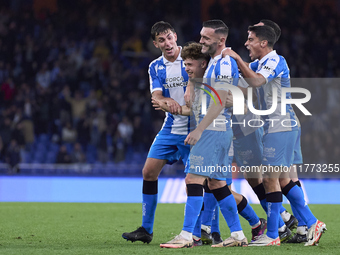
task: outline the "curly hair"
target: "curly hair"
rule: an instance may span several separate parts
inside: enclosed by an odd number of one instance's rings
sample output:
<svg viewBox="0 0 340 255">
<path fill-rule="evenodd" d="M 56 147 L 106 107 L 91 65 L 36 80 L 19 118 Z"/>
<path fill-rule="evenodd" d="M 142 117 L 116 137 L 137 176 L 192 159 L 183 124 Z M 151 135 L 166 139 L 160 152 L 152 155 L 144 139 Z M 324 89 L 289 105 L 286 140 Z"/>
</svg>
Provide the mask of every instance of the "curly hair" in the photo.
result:
<svg viewBox="0 0 340 255">
<path fill-rule="evenodd" d="M 196 60 L 201 59 L 205 59 L 208 63 L 210 59 L 210 56 L 201 52 L 202 48 L 202 45 L 199 43 L 193 42 L 191 42 L 184 46 L 181 52 L 181 56 L 183 60 L 188 59 L 192 59 Z"/>
</svg>

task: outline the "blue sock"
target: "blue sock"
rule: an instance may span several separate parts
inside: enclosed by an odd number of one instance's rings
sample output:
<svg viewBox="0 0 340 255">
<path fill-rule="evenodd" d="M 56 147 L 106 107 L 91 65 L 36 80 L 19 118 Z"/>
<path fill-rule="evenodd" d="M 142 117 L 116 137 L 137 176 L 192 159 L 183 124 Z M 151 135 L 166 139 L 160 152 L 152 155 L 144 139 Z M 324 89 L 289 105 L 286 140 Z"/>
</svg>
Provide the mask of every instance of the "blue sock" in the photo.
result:
<svg viewBox="0 0 340 255">
<path fill-rule="evenodd" d="M 266 194 L 267 204 L 267 211 L 268 209 L 267 216 L 267 236 L 271 238 L 275 239 L 279 236 L 278 233 L 278 229 L 280 214 L 280 208 L 282 204 L 282 193 L 280 192 L 272 192 Z"/>
<path fill-rule="evenodd" d="M 202 223 L 203 225 L 212 226 L 212 222 L 214 210 L 217 205 L 217 201 L 212 193 L 209 193 L 205 192 L 204 195 L 204 210 L 202 214 Z"/>
<path fill-rule="evenodd" d="M 227 185 L 223 187 L 218 189 L 213 190 L 213 193 L 215 197 L 218 202 L 221 212 L 225 219 L 231 232 L 239 231 L 242 230 L 240 222 L 237 211 L 237 207 L 236 202 Z"/>
<path fill-rule="evenodd" d="M 292 205 L 291 206 L 291 207 L 293 214 L 296 218 L 298 221 L 298 226 L 305 226 L 307 225 L 300 215 L 296 208 Z"/>
<path fill-rule="evenodd" d="M 281 205 L 280 211 L 280 215 L 282 212 L 288 211 L 282 206 L 284 205 Z"/>
<path fill-rule="evenodd" d="M 260 203 L 265 212 L 267 213 L 268 209 L 267 211 L 267 200 L 266 199 L 262 199 L 261 201 L 260 199 Z"/>
<path fill-rule="evenodd" d="M 296 218 L 298 221 L 298 226 L 305 226 L 307 225 L 302 218 L 294 206 L 291 205 L 291 207 L 293 214 Z M 302 190 L 300 181 L 299 180 L 294 183 L 301 189 L 301 190 L 303 194 L 303 190 Z"/>
<path fill-rule="evenodd" d="M 252 226 L 258 223 L 260 220 L 259 218 L 253 209 L 249 204 L 247 201 L 247 200 L 243 195 L 243 198 L 239 204 L 238 203 L 237 207 L 239 214 L 249 222 L 250 226 Z"/>
<path fill-rule="evenodd" d="M 267 201 L 268 200 L 264 199 L 260 201 L 260 203 L 263 209 L 264 209 L 267 215 L 268 212 L 267 205 Z M 285 226 L 285 224 L 281 216 L 280 216 L 278 220 L 278 227 L 281 228 L 284 224 Z M 283 207 L 281 206 L 281 208 L 285 208 Z"/>
<path fill-rule="evenodd" d="M 259 200 L 262 207 L 267 214 L 267 203 L 265 189 L 263 183 L 261 183 L 255 187 L 253 187 L 253 190 L 254 192 L 257 196 Z"/>
<path fill-rule="evenodd" d="M 212 233 L 216 232 L 220 234 L 219 220 L 219 216 L 220 212 L 219 207 L 220 206 L 216 205 L 215 210 L 213 212 L 213 216 L 211 226 L 211 233 Z M 215 200 L 215 196 L 214 199 L 216 202 L 217 204 L 216 198 Z"/>
<path fill-rule="evenodd" d="M 197 237 L 201 237 L 201 224 L 202 214 L 203 210 L 202 210 L 201 210 L 200 214 L 197 220 L 193 231 L 193 235 L 195 235 Z M 204 205 L 202 208 L 203 209 Z"/>
<path fill-rule="evenodd" d="M 313 215 L 308 206 L 305 202 L 303 193 L 301 189 L 293 182 L 292 181 L 284 187 L 282 191 L 285 194 L 287 198 L 300 216 L 306 224 L 308 228 L 317 221 L 316 217 Z"/>
<path fill-rule="evenodd" d="M 183 230 L 193 233 L 196 223 L 203 205 L 203 186 L 199 184 L 186 184 L 187 188 L 188 194 L 187 200 L 185 208 L 185 213 L 183 226 Z"/>
<path fill-rule="evenodd" d="M 157 202 L 158 194 L 157 195 L 158 189 L 158 181 L 147 181 L 143 180 L 143 196 L 142 194 L 143 200 L 143 209 L 142 225 L 150 235 L 153 231 L 153 227 L 155 215 L 155 211 L 157 206 Z"/>
<path fill-rule="evenodd" d="M 279 213 L 278 226 L 279 228 L 283 227 L 285 224 L 285 223 L 282 218 L 280 214 Z"/>
</svg>

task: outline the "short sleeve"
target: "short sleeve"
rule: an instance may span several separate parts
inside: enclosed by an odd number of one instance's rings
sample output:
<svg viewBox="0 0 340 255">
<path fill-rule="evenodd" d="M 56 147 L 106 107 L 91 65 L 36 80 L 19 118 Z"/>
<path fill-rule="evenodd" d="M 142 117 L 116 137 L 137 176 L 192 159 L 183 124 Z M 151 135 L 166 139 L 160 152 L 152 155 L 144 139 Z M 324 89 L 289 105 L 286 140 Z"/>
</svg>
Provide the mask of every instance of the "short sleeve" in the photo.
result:
<svg viewBox="0 0 340 255">
<path fill-rule="evenodd" d="M 148 72 L 149 74 L 150 90 L 151 94 L 155 91 L 157 90 L 162 91 L 162 86 L 156 71 L 157 66 L 154 62 L 153 64 L 150 64 Z"/>
</svg>

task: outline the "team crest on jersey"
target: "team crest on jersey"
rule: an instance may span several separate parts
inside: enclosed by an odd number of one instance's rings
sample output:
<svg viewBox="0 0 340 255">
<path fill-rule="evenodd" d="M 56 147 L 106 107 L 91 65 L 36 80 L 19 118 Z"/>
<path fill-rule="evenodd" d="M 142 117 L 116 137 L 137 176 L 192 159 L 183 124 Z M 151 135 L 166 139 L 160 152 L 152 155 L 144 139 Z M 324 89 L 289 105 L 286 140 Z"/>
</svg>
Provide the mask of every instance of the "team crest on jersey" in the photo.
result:
<svg viewBox="0 0 340 255">
<path fill-rule="evenodd" d="M 263 156 L 266 157 L 271 158 L 275 157 L 275 153 L 276 149 L 272 147 L 265 147 L 263 150 Z"/>
<path fill-rule="evenodd" d="M 190 155 L 190 168 L 193 169 L 196 167 L 194 166 L 201 166 L 203 165 L 204 157 L 200 155 L 199 156 L 197 155 Z"/>
</svg>

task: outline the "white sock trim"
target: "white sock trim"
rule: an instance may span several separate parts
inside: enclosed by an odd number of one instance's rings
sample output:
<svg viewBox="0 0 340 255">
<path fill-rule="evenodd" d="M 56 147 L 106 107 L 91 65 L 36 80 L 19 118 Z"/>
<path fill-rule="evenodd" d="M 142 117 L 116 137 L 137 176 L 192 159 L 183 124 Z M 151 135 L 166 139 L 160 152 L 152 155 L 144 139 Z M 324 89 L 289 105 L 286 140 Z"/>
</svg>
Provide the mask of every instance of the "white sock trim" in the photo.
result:
<svg viewBox="0 0 340 255">
<path fill-rule="evenodd" d="M 211 226 L 209 226 L 201 224 L 201 229 L 205 231 L 209 234 L 211 233 Z"/>
<path fill-rule="evenodd" d="M 285 211 L 280 214 L 284 222 L 286 222 L 290 219 L 291 215 L 289 212 Z"/>
<path fill-rule="evenodd" d="M 286 225 L 284 225 L 278 229 L 280 233 L 281 232 L 284 232 L 286 229 Z"/>
<path fill-rule="evenodd" d="M 259 222 L 254 225 L 251 226 L 252 230 L 253 229 L 261 225 L 261 221 L 259 219 Z"/>
<path fill-rule="evenodd" d="M 181 236 L 187 240 L 192 240 L 193 236 L 192 238 L 192 233 L 188 232 L 189 231 L 182 230 L 180 234 Z"/>
<path fill-rule="evenodd" d="M 308 233 L 308 229 L 307 226 L 298 226 L 297 229 L 296 233 L 301 234 L 299 235 L 304 235 Z"/>
<path fill-rule="evenodd" d="M 245 237 L 245 236 L 242 230 L 238 231 L 235 231 L 231 233 L 231 237 L 232 237 L 239 241 L 244 239 Z"/>
<path fill-rule="evenodd" d="M 201 239 L 202 238 L 195 235 L 192 235 L 193 239 L 197 241 Z"/>
</svg>

